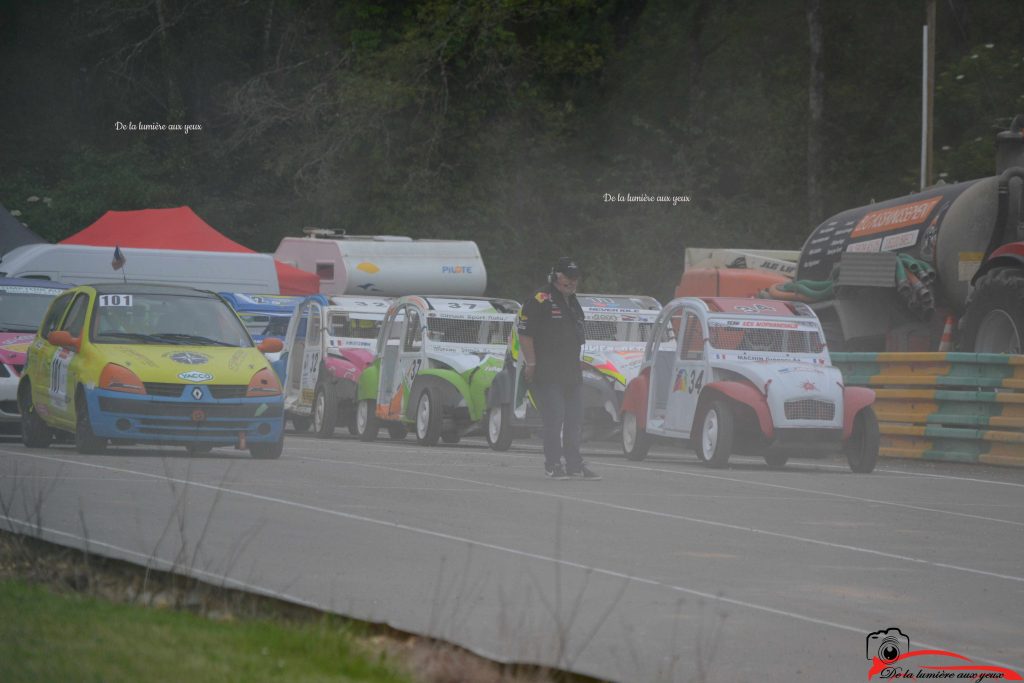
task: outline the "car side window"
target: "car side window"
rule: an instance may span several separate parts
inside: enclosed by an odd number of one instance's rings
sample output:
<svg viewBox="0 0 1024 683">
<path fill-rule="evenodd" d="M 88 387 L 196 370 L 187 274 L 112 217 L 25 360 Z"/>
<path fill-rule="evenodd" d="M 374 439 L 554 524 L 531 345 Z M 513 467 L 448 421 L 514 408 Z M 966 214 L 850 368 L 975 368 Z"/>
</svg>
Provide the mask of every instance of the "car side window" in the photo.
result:
<svg viewBox="0 0 1024 683">
<path fill-rule="evenodd" d="M 420 351 L 422 344 L 422 332 L 419 312 L 415 309 L 409 308 L 408 322 L 404 346 L 404 351 Z"/>
<path fill-rule="evenodd" d="M 59 329 L 69 332 L 72 337 L 80 338 L 84 327 L 89 300 L 87 295 L 83 293 L 77 296 L 71 306 L 63 324 Z"/>
<path fill-rule="evenodd" d="M 43 321 L 40 328 L 40 335 L 44 338 L 51 332 L 56 330 L 70 302 L 73 295 L 71 292 L 60 296 L 54 301 Z"/>
<path fill-rule="evenodd" d="M 688 312 L 685 317 L 682 339 L 680 346 L 680 358 L 683 360 L 702 360 L 704 357 L 704 339 L 699 318 L 695 314 Z"/>
</svg>

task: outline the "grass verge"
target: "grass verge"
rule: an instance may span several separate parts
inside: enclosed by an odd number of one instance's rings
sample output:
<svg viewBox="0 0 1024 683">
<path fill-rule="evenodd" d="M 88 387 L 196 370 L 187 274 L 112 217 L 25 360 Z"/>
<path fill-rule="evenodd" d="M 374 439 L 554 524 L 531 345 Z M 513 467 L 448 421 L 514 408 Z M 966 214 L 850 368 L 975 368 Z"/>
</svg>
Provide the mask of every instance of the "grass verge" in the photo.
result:
<svg viewBox="0 0 1024 683">
<path fill-rule="evenodd" d="M 283 624 L 261 619 L 233 622 L 212 620 L 192 613 L 116 604 L 83 595 L 55 593 L 52 589 L 18 580 L 0 581 L 0 653 L 0 681 L 189 681 L 193 683 L 231 681 L 254 683 L 269 681 L 365 681 L 377 683 L 397 683 L 411 680 L 384 659 L 375 661 L 358 649 L 347 626 L 327 615 L 317 623 Z"/>
</svg>

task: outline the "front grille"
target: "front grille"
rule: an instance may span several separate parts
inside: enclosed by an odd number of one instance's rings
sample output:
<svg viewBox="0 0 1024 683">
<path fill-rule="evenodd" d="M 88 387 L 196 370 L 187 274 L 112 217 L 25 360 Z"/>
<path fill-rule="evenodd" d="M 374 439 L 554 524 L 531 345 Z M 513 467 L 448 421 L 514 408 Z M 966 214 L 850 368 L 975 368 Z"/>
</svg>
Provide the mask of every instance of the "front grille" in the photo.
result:
<svg viewBox="0 0 1024 683">
<path fill-rule="evenodd" d="M 227 404 L 215 404 L 200 402 L 151 401 L 134 399 L 125 399 L 101 396 L 99 400 L 100 409 L 105 412 L 141 415 L 161 416 L 171 418 L 185 418 L 190 420 L 194 410 L 201 409 L 208 418 L 269 418 L 282 416 L 282 406 L 280 402 L 268 405 L 258 402 Z M 261 413 L 256 412 L 265 405 Z"/>
<path fill-rule="evenodd" d="M 180 397 L 186 385 L 177 383 L 168 383 L 146 382 L 144 386 L 148 395 L 166 397 Z"/>
<path fill-rule="evenodd" d="M 174 383 L 145 382 L 144 384 L 147 394 L 153 396 L 179 398 L 184 390 L 193 385 Z M 201 385 L 206 387 L 214 399 L 245 398 L 248 390 L 248 385 Z"/>
<path fill-rule="evenodd" d="M 791 401 L 785 403 L 785 415 L 788 420 L 810 420 L 833 421 L 835 413 L 835 406 L 833 402 L 811 399 L 804 399 Z"/>
<path fill-rule="evenodd" d="M 208 388 L 214 399 L 220 399 L 245 398 L 248 390 L 248 385 L 209 385 Z"/>
</svg>

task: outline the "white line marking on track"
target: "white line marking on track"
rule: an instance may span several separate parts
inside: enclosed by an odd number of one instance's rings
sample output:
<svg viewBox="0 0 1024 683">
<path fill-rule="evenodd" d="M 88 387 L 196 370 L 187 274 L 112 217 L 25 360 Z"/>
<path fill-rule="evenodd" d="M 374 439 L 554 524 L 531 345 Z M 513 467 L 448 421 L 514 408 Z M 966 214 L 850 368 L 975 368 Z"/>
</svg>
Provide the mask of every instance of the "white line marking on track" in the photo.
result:
<svg viewBox="0 0 1024 683">
<path fill-rule="evenodd" d="M 518 493 L 525 493 L 597 506 L 612 509 L 701 524 L 816 545 L 837 549 L 842 549 L 902 561 L 1024 583 L 1024 577 L 1003 574 L 957 565 L 932 561 L 919 558 L 866 548 L 777 532 L 746 526 L 639 508 L 574 496 L 541 491 L 434 473 L 376 464 L 327 459 L 301 455 L 300 458 L 327 463 L 336 463 L 438 478 L 466 483 L 473 483 Z"/>
<path fill-rule="evenodd" d="M 269 496 L 168 476 L 49 456 L 1 451 L 31 458 L 71 465 L 94 468 L 166 481 L 278 504 L 351 520 L 364 522 L 450 541 L 458 542 L 526 558 L 560 565 L 658 588 L 662 588 L 735 606 L 855 633 L 862 636 L 870 630 L 781 609 L 689 588 L 682 586 L 553 557 L 405 524 L 348 513 Z M 1021 577 L 1006 576 L 915 559 L 890 556 L 900 559 L 1018 581 L 1024 581 Z M 977 660 L 1011 669 L 1013 665 L 977 656 Z M 527 493 L 541 493 L 534 491 L 481 482 L 472 482 Z M 35 528 L 32 524 L 0 515 L 2 519 Z M 81 540 L 87 540 L 72 534 L 46 528 L 48 532 L 57 533 Z M 422 475 L 426 473 L 387 467 L 379 468 Z M 714 524 L 759 533 L 754 529 L 719 523 Z M 920 647 L 928 649 L 940 649 L 936 646 L 921 642 Z M 852 547 L 820 542 L 825 545 L 856 550 Z M 90 540 L 91 545 L 117 547 Z M 578 500 L 572 497 L 550 494 L 554 497 Z M 449 479 L 457 478 L 433 474 L 427 475 Z M 866 550 L 870 554 L 888 555 L 875 551 Z M 380 467 L 361 463 L 345 463 L 374 467 Z M 312 604 L 307 601 L 295 599 L 300 604 Z M 267 589 L 259 589 L 266 594 L 275 594 Z M 141 557 L 146 557 L 134 551 L 125 551 Z M 786 536 L 770 532 L 759 532 L 771 535 Z M 609 506 L 629 510 L 625 506 Z M 577 499 L 581 502 L 594 502 L 584 499 Z M 246 584 L 230 579 L 241 586 Z"/>
</svg>

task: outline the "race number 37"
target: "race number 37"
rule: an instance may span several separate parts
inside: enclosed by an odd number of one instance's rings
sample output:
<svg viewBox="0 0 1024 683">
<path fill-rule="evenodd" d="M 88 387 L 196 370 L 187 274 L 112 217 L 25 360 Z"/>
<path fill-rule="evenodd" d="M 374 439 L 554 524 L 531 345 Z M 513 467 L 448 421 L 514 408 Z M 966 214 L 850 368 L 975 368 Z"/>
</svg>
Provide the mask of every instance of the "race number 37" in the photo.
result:
<svg viewBox="0 0 1024 683">
<path fill-rule="evenodd" d="M 98 303 L 100 307 L 115 306 L 132 306 L 132 294 L 109 294 L 107 295 L 100 295 L 98 298 Z"/>
</svg>

